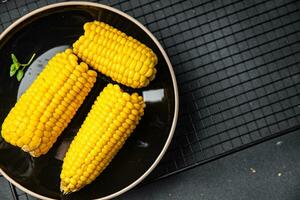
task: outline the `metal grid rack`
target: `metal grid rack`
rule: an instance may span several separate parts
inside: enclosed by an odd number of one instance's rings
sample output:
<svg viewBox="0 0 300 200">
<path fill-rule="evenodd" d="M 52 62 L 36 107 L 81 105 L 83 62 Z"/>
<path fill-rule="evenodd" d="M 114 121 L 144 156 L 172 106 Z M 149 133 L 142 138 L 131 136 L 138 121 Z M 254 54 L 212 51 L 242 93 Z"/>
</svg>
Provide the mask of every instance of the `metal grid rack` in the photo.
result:
<svg viewBox="0 0 300 200">
<path fill-rule="evenodd" d="M 263 0 L 242 1 L 238 0 L 205 0 L 199 1 L 187 0 L 149 1 L 135 0 L 114 0 L 110 1 L 93 1 L 113 6 L 133 16 L 152 31 L 167 51 L 173 65 L 179 86 L 180 100 L 180 115 L 174 139 L 169 150 L 160 164 L 147 180 L 152 181 L 189 168 L 221 157 L 278 136 L 300 129 L 300 36 L 300 28 L 299 1 Z M 58 0 L 4 0 L 0 1 L 0 32 L 19 17 L 41 6 L 62 1 Z M 15 199 L 30 198 L 11 187 L 11 191 Z"/>
</svg>

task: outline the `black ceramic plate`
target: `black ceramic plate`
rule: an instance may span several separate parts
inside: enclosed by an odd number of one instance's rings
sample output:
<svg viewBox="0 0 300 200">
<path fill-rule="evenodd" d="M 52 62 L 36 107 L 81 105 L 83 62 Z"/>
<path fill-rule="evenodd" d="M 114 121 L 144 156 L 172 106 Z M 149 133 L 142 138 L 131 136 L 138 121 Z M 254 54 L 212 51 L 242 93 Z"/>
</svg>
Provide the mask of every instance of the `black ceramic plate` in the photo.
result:
<svg viewBox="0 0 300 200">
<path fill-rule="evenodd" d="M 60 193 L 59 182 L 63 154 L 82 123 L 94 100 L 105 85 L 113 81 L 103 76 L 99 75 L 96 85 L 70 124 L 47 155 L 37 158 L 33 158 L 19 149 L 8 144 L 0 137 L 0 172 L 10 181 L 25 192 L 42 199 L 73 199 L 84 200 L 101 198 L 105 199 L 114 197 L 130 189 L 136 185 L 150 173 L 158 163 L 167 149 L 173 135 L 177 118 L 178 108 L 178 100 L 176 80 L 171 66 L 166 54 L 158 42 L 150 32 L 138 22 L 122 12 L 104 5 L 79 2 L 69 2 L 49 6 L 36 10 L 17 21 L 1 34 L 0 39 L 0 123 L 1 125 L 10 110 L 14 105 L 18 98 L 36 77 L 51 56 L 69 46 L 83 33 L 83 24 L 88 21 L 101 20 L 136 38 L 154 50 L 158 57 L 159 62 L 157 66 L 158 72 L 154 81 L 147 87 L 136 91 L 143 95 L 147 104 L 144 117 L 131 137 L 106 170 L 91 184 L 79 191 L 68 196 L 64 196 Z M 34 52 L 38 55 L 28 71 L 20 84 L 15 78 L 9 78 L 10 53 L 15 53 L 20 61 L 28 61 Z M 132 92 L 134 91 L 123 87 L 127 91 Z"/>
</svg>

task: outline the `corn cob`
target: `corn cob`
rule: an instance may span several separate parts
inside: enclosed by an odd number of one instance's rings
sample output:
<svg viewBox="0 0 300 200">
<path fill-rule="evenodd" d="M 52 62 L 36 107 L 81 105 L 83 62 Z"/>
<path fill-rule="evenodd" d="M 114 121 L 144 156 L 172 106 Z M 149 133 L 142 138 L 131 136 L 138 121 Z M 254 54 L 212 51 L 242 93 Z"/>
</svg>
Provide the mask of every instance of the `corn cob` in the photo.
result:
<svg viewBox="0 0 300 200">
<path fill-rule="evenodd" d="M 58 137 L 71 120 L 87 95 L 91 89 L 96 79 L 97 74 L 94 70 L 89 70 L 87 64 L 83 63 L 77 64 L 78 59 L 69 48 L 64 52 L 56 54 L 48 63 L 45 68 L 33 83 L 20 98 L 16 104 L 9 113 L 2 126 L 1 134 L 6 141 L 11 144 L 21 148 L 35 157 L 46 154 L 55 142 Z"/>
<path fill-rule="evenodd" d="M 135 93 L 131 95 L 122 91 L 118 85 L 107 84 L 109 85 L 101 92 L 84 122 L 71 144 L 64 158 L 61 175 L 61 189 L 65 194 L 77 191 L 94 180 L 107 166 L 123 145 L 126 140 L 136 127 L 144 113 L 145 104 L 142 97 Z"/>
<path fill-rule="evenodd" d="M 74 53 L 85 62 L 103 74 L 111 77 L 114 81 L 133 88 L 139 88 L 147 86 L 151 80 L 155 79 L 156 70 L 155 66 L 157 63 L 157 57 L 153 51 L 145 45 L 130 36 L 128 36 L 124 33 L 109 25 L 98 21 L 84 23 L 84 35 L 79 38 L 73 45 Z"/>
</svg>

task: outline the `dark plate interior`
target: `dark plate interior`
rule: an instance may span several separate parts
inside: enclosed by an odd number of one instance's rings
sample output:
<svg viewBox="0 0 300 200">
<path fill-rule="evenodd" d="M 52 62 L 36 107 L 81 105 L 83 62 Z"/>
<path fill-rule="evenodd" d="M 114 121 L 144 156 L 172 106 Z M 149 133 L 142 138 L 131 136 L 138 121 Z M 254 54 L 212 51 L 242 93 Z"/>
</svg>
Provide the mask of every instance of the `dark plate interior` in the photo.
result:
<svg viewBox="0 0 300 200">
<path fill-rule="evenodd" d="M 34 52 L 39 56 L 50 49 L 64 45 L 71 45 L 83 32 L 82 27 L 85 22 L 97 19 L 110 24 L 141 41 L 154 50 L 159 60 L 157 67 L 158 71 L 156 79 L 147 87 L 136 91 L 145 96 L 150 97 L 146 108 L 144 117 L 133 134 L 128 140 L 125 145 L 106 170 L 91 184 L 80 191 L 65 197 L 59 191 L 59 177 L 62 161 L 56 158 L 58 150 L 71 141 L 82 123 L 94 100 L 105 85 L 112 80 L 100 75 L 95 86 L 83 104 L 70 124 L 47 155 L 37 158 L 33 158 L 19 149 L 8 144 L 0 137 L 0 167 L 6 174 L 24 187 L 34 192 L 47 197 L 61 199 L 91 199 L 103 197 L 116 192 L 132 183 L 146 172 L 156 159 L 165 144 L 169 134 L 174 114 L 174 93 L 172 80 L 168 66 L 157 46 L 145 32 L 137 25 L 124 17 L 106 9 L 87 6 L 62 6 L 64 7 L 53 8 L 28 18 L 9 32 L 0 42 L 0 124 L 1 124 L 17 100 L 17 96 L 20 83 L 14 78 L 9 78 L 9 68 L 11 63 L 10 54 L 15 53 L 20 61 L 27 61 Z M 133 92 L 133 90 L 123 87 L 126 91 Z"/>
</svg>

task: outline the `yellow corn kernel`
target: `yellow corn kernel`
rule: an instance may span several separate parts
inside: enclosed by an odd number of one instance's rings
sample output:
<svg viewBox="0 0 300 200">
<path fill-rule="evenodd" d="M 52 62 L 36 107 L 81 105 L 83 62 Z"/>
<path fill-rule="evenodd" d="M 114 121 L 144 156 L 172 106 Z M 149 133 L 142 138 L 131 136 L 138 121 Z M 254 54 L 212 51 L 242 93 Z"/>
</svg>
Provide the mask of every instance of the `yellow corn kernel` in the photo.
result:
<svg viewBox="0 0 300 200">
<path fill-rule="evenodd" d="M 96 72 L 89 70 L 86 64 L 80 64 L 77 62 L 78 58 L 73 54 L 71 49 L 67 49 L 66 51 L 56 54 L 48 63 L 44 69 L 33 83 L 20 98 L 14 107 L 13 107 L 4 121 L 1 132 L 2 136 L 7 142 L 17 146 L 30 153 L 32 156 L 37 157 L 47 153 L 61 133 L 71 120 L 96 80 Z M 75 79 L 76 92 L 74 94 L 74 85 L 71 79 Z M 89 90 L 80 90 L 84 84 Z M 66 98 L 68 102 L 72 102 L 72 107 L 66 103 Z M 85 73 L 87 77 L 83 78 Z"/>
<path fill-rule="evenodd" d="M 73 45 L 74 51 L 81 59 L 95 69 L 117 82 L 133 88 L 139 88 L 147 86 L 154 78 L 156 73 L 155 65 L 157 64 L 157 57 L 151 49 L 130 36 L 128 36 L 110 25 L 97 21 L 84 23 L 84 35 L 79 38 Z M 139 79 L 143 75 L 146 79 Z"/>
<path fill-rule="evenodd" d="M 61 174 L 61 191 L 66 194 L 77 191 L 88 184 L 95 180 L 106 167 L 121 148 L 138 123 L 143 114 L 145 105 L 143 98 L 136 93 L 131 95 L 122 91 L 118 85 L 108 84 L 99 95 L 74 139 L 69 148 L 64 159 Z"/>
</svg>

